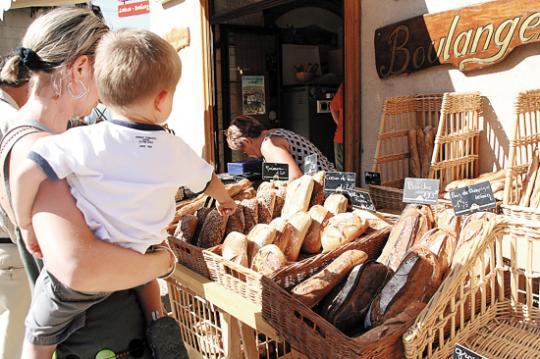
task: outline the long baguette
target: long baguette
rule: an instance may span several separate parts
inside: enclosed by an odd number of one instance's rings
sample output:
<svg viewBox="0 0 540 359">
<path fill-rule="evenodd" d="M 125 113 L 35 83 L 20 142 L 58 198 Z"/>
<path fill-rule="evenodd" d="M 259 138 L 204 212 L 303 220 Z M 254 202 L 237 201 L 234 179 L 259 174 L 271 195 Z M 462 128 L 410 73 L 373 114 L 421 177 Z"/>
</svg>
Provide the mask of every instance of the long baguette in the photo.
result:
<svg viewBox="0 0 540 359">
<path fill-rule="evenodd" d="M 408 131 L 408 136 L 409 158 L 409 176 L 417 178 L 421 176 L 421 168 L 420 159 L 417 146 L 417 134 L 416 130 L 412 129 Z"/>
<path fill-rule="evenodd" d="M 425 140 L 425 136 L 423 130 L 424 129 L 418 128 L 416 130 L 416 138 L 418 155 L 420 162 L 420 177 L 423 177 L 424 169 L 424 168 L 426 164 L 424 163 L 426 156 Z"/>
<path fill-rule="evenodd" d="M 424 137 L 425 147 L 424 158 L 422 161 L 422 178 L 428 178 L 431 164 L 432 157 L 434 149 L 434 144 L 435 138 L 433 134 L 432 127 L 427 125 L 424 130 Z"/>
</svg>

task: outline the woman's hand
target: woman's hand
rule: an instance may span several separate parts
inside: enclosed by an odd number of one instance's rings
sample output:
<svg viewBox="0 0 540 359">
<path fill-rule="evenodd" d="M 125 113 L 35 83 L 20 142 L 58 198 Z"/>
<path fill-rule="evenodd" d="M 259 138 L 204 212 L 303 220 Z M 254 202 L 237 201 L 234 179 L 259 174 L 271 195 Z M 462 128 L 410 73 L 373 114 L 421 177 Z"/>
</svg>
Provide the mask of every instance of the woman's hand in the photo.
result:
<svg viewBox="0 0 540 359">
<path fill-rule="evenodd" d="M 32 226 L 27 227 L 29 228 L 24 229 L 20 229 L 22 237 L 24 241 L 26 247 L 31 254 L 35 257 L 39 259 L 43 259 L 43 255 L 36 236 Z"/>
</svg>

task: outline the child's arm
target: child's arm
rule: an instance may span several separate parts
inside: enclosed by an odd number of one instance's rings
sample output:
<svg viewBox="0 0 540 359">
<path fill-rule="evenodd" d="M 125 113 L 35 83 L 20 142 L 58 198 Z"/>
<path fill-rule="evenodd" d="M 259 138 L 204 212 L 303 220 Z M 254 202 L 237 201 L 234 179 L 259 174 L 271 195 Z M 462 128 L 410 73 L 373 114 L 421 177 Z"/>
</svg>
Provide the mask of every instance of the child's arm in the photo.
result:
<svg viewBox="0 0 540 359">
<path fill-rule="evenodd" d="M 208 186 L 204 192 L 208 195 L 216 199 L 218 203 L 217 210 L 223 215 L 231 215 L 235 211 L 237 206 L 235 202 L 231 197 L 222 182 L 213 172 L 211 180 Z"/>
<path fill-rule="evenodd" d="M 11 179 L 12 187 L 12 200 L 14 212 L 18 226 L 20 227 L 23 234 L 23 238 L 29 250 L 33 253 L 40 250 L 35 237 L 33 234 L 32 223 L 32 209 L 36 195 L 41 184 L 47 177 L 43 170 L 33 161 L 29 159 L 25 159 L 24 161 L 13 175 Z"/>
</svg>

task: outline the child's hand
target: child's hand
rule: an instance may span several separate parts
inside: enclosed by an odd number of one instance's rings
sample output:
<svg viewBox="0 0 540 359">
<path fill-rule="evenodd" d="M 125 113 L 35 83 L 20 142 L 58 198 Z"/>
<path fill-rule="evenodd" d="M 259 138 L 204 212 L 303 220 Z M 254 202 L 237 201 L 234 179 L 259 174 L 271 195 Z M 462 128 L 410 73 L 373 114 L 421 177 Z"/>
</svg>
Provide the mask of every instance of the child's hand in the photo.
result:
<svg viewBox="0 0 540 359">
<path fill-rule="evenodd" d="M 42 259 L 43 257 L 40 247 L 34 232 L 33 227 L 29 226 L 26 230 L 21 228 L 21 233 L 27 249 L 33 256 L 39 259 Z"/>
<path fill-rule="evenodd" d="M 237 207 L 237 205 L 233 199 L 231 199 L 226 201 L 217 203 L 216 207 L 219 213 L 223 216 L 227 216 L 232 215 L 235 211 Z"/>
</svg>

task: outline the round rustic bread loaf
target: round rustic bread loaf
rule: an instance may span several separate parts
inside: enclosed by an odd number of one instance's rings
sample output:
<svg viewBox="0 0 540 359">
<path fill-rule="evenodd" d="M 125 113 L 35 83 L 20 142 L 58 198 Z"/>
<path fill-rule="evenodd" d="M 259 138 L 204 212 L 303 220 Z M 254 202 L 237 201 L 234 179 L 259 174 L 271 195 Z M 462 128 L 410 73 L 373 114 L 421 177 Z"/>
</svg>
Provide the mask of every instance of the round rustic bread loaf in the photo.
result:
<svg viewBox="0 0 540 359">
<path fill-rule="evenodd" d="M 268 244 L 260 248 L 255 256 L 252 261 L 251 268 L 256 271 L 266 276 L 272 275 L 273 273 L 287 265 L 287 260 L 285 256 L 282 252 L 276 245 L 272 244 Z"/>
</svg>

